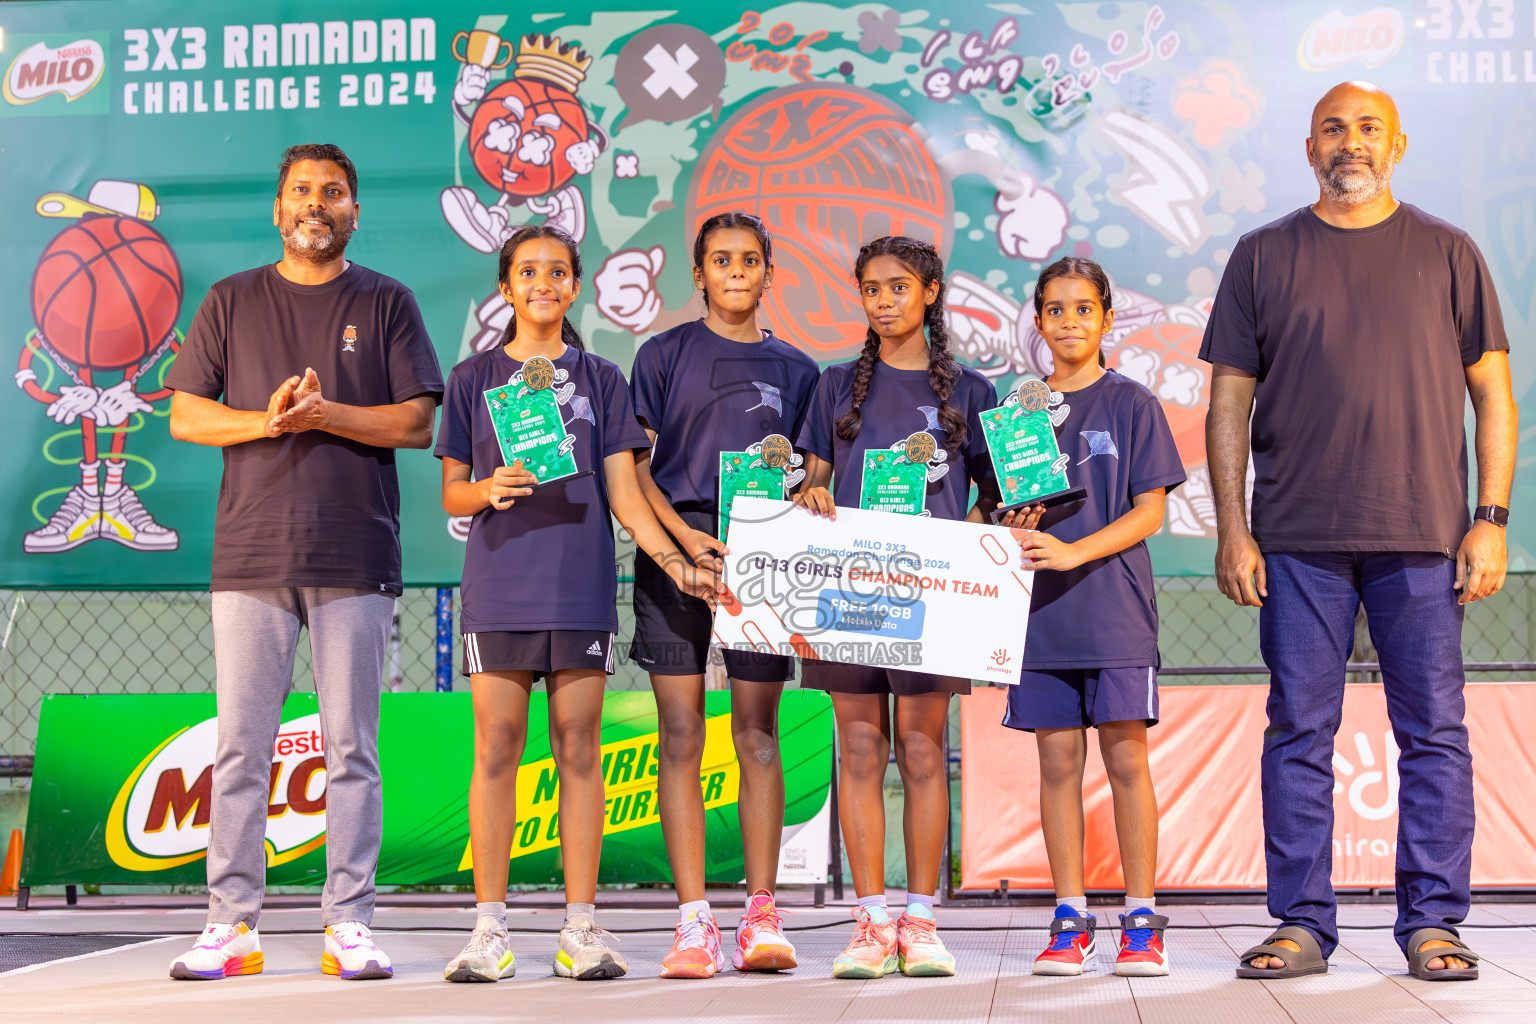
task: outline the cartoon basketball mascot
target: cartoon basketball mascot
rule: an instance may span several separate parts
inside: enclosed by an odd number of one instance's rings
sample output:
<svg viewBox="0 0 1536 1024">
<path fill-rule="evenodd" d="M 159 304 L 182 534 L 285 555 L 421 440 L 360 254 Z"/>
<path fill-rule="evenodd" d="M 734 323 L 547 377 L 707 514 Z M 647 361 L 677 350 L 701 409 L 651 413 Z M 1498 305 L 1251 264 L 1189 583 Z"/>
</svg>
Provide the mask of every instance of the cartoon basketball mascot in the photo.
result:
<svg viewBox="0 0 1536 1024">
<path fill-rule="evenodd" d="M 468 128 L 469 150 L 476 172 L 501 195 L 489 208 L 466 186 L 449 186 L 440 197 L 446 221 L 461 239 L 483 253 L 495 252 L 518 224 L 514 208 L 522 204 L 579 241 L 584 237 L 586 214 L 584 198 L 571 179 L 591 172 L 607 141 L 575 95 L 593 58 L 556 37 L 525 36 L 519 41 L 512 77 L 490 87 L 491 70 L 507 66 L 511 59 L 510 44 L 489 31 L 477 30 L 454 38 L 454 56 L 465 64 L 454 88 L 454 115 Z"/>
<path fill-rule="evenodd" d="M 124 477 L 127 435 L 141 428 L 154 403 L 171 393 L 158 383 L 169 363 L 163 357 L 180 349 L 175 327 L 183 295 L 183 279 L 175 253 L 162 235 L 149 224 L 160 213 L 155 195 L 146 185 L 104 179 L 94 184 L 85 201 L 59 192 L 38 198 L 35 210 L 44 217 L 79 219 L 51 240 L 36 264 L 30 296 L 36 330 L 29 332 L 14 380 L 59 425 L 80 427 L 54 436 L 49 442 L 79 434 L 82 448 L 79 483 L 65 490 L 63 500 L 44 525 L 24 535 L 24 551 L 37 554 L 67 551 L 94 539 L 106 539 L 140 551 L 176 550 L 180 535 L 154 521 Z M 154 368 L 155 390 L 140 392 L 137 385 Z M 99 452 L 102 433 L 111 436 L 107 453 Z"/>
</svg>

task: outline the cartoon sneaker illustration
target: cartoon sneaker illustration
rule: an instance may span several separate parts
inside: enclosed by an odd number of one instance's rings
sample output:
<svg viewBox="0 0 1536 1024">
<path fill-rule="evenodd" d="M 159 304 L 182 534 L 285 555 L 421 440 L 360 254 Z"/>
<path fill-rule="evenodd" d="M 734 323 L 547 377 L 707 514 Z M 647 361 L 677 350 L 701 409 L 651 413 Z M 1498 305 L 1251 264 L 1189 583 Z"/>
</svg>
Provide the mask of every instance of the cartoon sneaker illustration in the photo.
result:
<svg viewBox="0 0 1536 1024">
<path fill-rule="evenodd" d="M 100 497 L 101 509 L 99 524 L 100 536 L 138 551 L 162 551 L 175 550 L 179 543 L 179 535 L 176 531 L 160 525 L 144 507 L 136 491 L 120 484 L 115 491 L 110 489 Z"/>
<path fill-rule="evenodd" d="M 69 550 L 98 537 L 101 502 L 99 494 L 77 483 L 66 494 L 63 501 L 44 526 L 24 534 L 23 549 L 28 554 L 56 553 Z"/>
</svg>

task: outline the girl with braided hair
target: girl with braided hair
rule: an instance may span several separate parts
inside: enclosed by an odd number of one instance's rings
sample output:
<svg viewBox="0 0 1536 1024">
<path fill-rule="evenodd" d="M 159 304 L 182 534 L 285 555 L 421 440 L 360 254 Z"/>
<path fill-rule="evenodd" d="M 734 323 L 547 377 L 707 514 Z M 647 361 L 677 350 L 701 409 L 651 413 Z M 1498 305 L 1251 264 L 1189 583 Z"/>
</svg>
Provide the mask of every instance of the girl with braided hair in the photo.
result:
<svg viewBox="0 0 1536 1024">
<path fill-rule="evenodd" d="M 944 265 L 933 245 L 907 237 L 882 237 L 863 246 L 854 270 L 869 325 L 865 348 L 857 360 L 824 370 L 797 443 L 807 452 L 807 477 L 796 501 L 815 514 L 835 518 L 837 506 L 865 506 L 865 465 L 916 457 L 924 461 L 922 492 L 910 513 L 977 522 L 996 504 L 996 486 L 978 415 L 999 404 L 992 384 L 978 372 L 954 361 L 944 321 Z M 932 912 L 949 812 L 944 744 L 950 696 L 970 692 L 969 680 L 886 667 L 873 667 L 803 659 L 803 687 L 829 691 L 834 705 L 840 754 L 840 819 L 859 902 L 853 913 L 858 929 L 832 970 L 835 977 L 873 978 L 898 970 L 910 975 L 949 976 L 956 964 L 937 934 Z M 893 922 L 885 896 L 883 779 L 892 742 L 905 788 L 904 826 L 909 888 L 904 914 Z M 966 511 L 973 481 L 983 497 Z"/>
</svg>

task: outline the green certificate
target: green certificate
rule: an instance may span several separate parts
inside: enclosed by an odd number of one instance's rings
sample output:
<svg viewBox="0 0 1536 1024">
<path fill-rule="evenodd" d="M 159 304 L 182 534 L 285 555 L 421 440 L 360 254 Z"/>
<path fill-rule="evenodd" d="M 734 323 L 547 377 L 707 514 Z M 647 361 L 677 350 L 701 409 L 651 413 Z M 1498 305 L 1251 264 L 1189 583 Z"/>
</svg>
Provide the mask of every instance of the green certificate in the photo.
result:
<svg viewBox="0 0 1536 1024">
<path fill-rule="evenodd" d="M 1032 380 L 1026 382 L 999 407 L 980 414 L 980 420 L 1005 509 L 1032 504 L 1071 491 L 1065 468 L 1065 459 L 1060 453 L 1048 407 L 1050 390 L 1042 381 Z"/>
<path fill-rule="evenodd" d="M 742 495 L 777 500 L 783 499 L 785 491 L 785 469 L 767 466 L 754 454 L 743 452 L 720 452 L 718 505 L 719 511 L 719 539 L 726 542 L 731 511 L 735 498 Z"/>
<path fill-rule="evenodd" d="M 721 452 L 718 481 L 718 538 L 724 542 L 727 538 L 731 510 L 736 496 L 748 496 L 781 501 L 786 495 L 787 487 L 803 478 L 805 471 L 793 468 L 802 465 L 803 457 L 795 453 L 789 440 L 782 435 L 773 434 L 739 452 Z"/>
<path fill-rule="evenodd" d="M 483 392 L 505 465 L 510 467 L 518 460 L 541 484 L 576 474 L 579 468 L 572 453 L 575 437 L 567 432 L 555 391 L 550 388 L 553 378 L 553 368 L 546 359 L 535 357 L 506 385 Z"/>
<path fill-rule="evenodd" d="M 860 496 L 860 508 L 909 515 L 921 515 L 925 509 L 928 468 L 926 462 L 911 462 L 902 451 L 886 449 L 871 449 L 865 451 Z"/>
</svg>

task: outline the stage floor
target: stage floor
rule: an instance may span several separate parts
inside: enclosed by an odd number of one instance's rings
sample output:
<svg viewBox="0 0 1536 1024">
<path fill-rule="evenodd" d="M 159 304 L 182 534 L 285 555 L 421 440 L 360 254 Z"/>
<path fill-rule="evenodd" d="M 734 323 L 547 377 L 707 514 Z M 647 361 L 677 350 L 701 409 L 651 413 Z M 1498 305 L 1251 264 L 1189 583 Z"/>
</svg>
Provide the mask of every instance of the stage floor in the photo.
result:
<svg viewBox="0 0 1536 1024">
<path fill-rule="evenodd" d="M 1049 1019 L 1052 1023 L 1287 1024 L 1315 1021 L 1470 1024 L 1536 1021 L 1536 903 L 1478 903 L 1462 935 L 1483 956 L 1480 982 L 1432 984 L 1410 978 L 1392 938 L 1390 905 L 1361 904 L 1341 906 L 1342 941 L 1327 975 L 1288 982 L 1246 982 L 1233 978 L 1234 956 L 1266 935 L 1263 906 L 1183 904 L 1163 908 L 1175 925 L 1167 937 L 1175 971 L 1168 979 L 1123 979 L 1112 975 L 1113 933 L 1102 933 L 1099 970 L 1078 978 L 1036 978 L 1027 973 L 1043 942 L 1050 908 L 941 907 L 937 917 L 960 968 L 956 978 L 841 981 L 829 977 L 830 963 L 852 933 L 846 905 L 811 908 L 808 892 L 786 893 L 786 922 L 803 966 L 783 976 L 727 973 L 705 982 L 656 979 L 675 915 L 659 892 L 602 894 L 598 921 L 618 933 L 632 973 L 614 982 L 576 982 L 552 977 L 553 939 L 562 914 L 529 898 L 510 907 L 518 976 L 493 985 L 449 985 L 440 974 L 473 925 L 473 911 L 450 896 L 386 897 L 374 921 L 377 939 L 396 962 L 393 980 L 353 984 L 319 974 L 319 915 L 310 897 L 272 898 L 261 921 L 266 973 L 207 984 L 171 981 L 166 966 L 202 926 L 203 905 L 188 897 L 84 897 L 76 908 L 57 897 L 34 898 L 30 911 L 0 910 L 0 1021 L 25 1022 L 106 1022 L 304 1021 L 594 1021 L 609 1024 L 693 1019 L 719 1022 L 998 1021 Z M 734 926 L 738 892 L 711 893 L 723 926 Z M 1112 921 L 1116 909 L 1102 906 L 1093 912 Z"/>
</svg>

